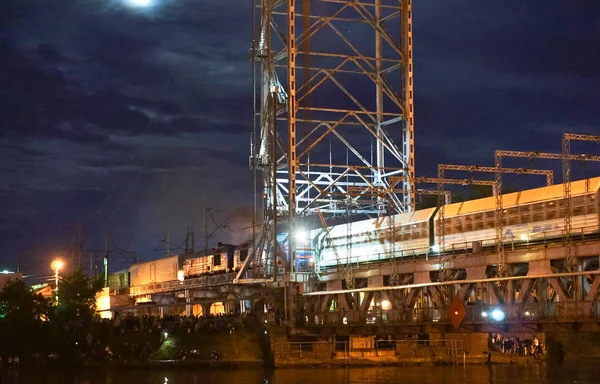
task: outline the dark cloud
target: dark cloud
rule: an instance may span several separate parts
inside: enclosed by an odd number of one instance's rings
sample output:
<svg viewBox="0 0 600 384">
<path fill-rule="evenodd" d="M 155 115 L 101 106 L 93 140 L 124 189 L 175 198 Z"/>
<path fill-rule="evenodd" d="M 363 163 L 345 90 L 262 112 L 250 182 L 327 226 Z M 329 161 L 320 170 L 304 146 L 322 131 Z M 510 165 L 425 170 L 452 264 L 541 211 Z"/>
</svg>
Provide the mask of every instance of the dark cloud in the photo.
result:
<svg viewBox="0 0 600 384">
<path fill-rule="evenodd" d="M 69 1 L 7 0 L 0 2 L 0 166 L 0 238 L 7 255 L 15 255 L 22 246 L 33 244 L 48 246 L 69 243 L 63 228 L 78 220 L 85 221 L 90 248 L 101 245 L 103 231 L 112 230 L 121 246 L 139 249 L 145 259 L 158 255 L 153 250 L 167 227 L 174 238 L 181 237 L 187 224 L 201 229 L 203 208 L 209 206 L 229 211 L 246 209 L 251 200 L 252 182 L 247 166 L 252 118 L 252 86 L 248 52 L 250 44 L 251 2 L 194 0 L 159 0 L 155 9 L 131 9 L 116 0 Z M 566 7 L 563 1 L 526 2 L 518 1 L 433 0 L 414 3 L 414 28 L 417 173 L 433 174 L 437 162 L 491 164 L 493 148 L 558 150 L 562 131 L 597 133 L 600 120 L 597 106 L 600 99 L 600 27 L 596 19 L 600 9 L 595 1 L 579 1 Z M 329 82 L 310 98 L 311 103 L 346 108 L 353 104 L 335 84 Z M 340 80 L 362 105 L 372 108 L 375 96 L 366 91 L 370 81 L 339 75 Z M 362 53 L 372 55 L 373 45 L 360 25 L 344 31 Z M 313 40 L 313 50 L 350 49 L 330 32 Z M 367 152 L 371 144 L 355 134 L 361 127 L 344 127 L 348 140 Z M 390 75 L 390 83 L 399 84 L 398 76 Z M 395 36 L 399 26 L 387 25 Z M 312 119 L 321 119 L 320 113 L 310 113 Z M 314 156 L 327 155 L 322 147 Z M 333 155 L 343 161 L 344 152 Z"/>
</svg>

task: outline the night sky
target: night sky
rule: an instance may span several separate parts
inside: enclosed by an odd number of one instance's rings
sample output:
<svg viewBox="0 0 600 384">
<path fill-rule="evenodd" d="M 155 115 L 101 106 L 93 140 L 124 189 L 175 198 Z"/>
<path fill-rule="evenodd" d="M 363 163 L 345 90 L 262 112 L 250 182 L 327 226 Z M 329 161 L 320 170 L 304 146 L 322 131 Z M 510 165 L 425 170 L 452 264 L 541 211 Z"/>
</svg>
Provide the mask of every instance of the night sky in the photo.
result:
<svg viewBox="0 0 600 384">
<path fill-rule="evenodd" d="M 74 224 L 85 222 L 87 249 L 102 249 L 104 232 L 111 231 L 113 248 L 136 250 L 146 260 L 164 255 L 163 232 L 170 229 L 172 243 L 181 245 L 187 225 L 193 226 L 201 239 L 203 208 L 208 206 L 231 212 L 246 212 L 251 204 L 252 179 L 248 161 L 252 114 L 251 66 L 249 60 L 251 9 L 250 0 L 157 0 L 153 9 L 132 9 L 119 0 L 1 0 L 0 7 L 0 266 L 13 268 L 22 249 L 35 247 L 39 250 L 25 252 L 28 268 L 47 262 L 47 255 L 69 246 Z M 415 109 L 417 174 L 434 176 L 437 162 L 493 165 L 493 149 L 559 151 L 562 132 L 600 134 L 600 5 L 597 1 L 566 1 L 414 0 Z M 575 176 L 600 174 L 598 165 L 576 166 Z M 574 144 L 573 151 L 600 154 L 599 145 Z M 224 230 L 215 240 L 242 241 L 241 237 Z M 559 168 L 560 164 L 536 162 L 538 166 Z M 243 228 L 250 223 L 244 218 L 235 225 Z M 514 166 L 531 166 L 527 160 L 519 161 Z"/>
</svg>

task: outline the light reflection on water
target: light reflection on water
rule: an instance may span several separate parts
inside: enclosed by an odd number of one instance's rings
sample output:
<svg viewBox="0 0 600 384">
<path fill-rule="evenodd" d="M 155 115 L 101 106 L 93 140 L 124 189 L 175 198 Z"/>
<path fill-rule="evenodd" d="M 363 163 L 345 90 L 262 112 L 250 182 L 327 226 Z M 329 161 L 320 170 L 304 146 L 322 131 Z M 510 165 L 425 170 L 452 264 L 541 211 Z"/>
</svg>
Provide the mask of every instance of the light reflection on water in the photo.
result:
<svg viewBox="0 0 600 384">
<path fill-rule="evenodd" d="M 78 372 L 35 369 L 37 370 L 24 370 L 19 373 L 2 372 L 1 384 L 164 384 L 167 377 L 169 384 L 205 384 L 214 383 L 237 384 L 388 384 L 394 383 L 451 384 L 510 384 L 514 383 L 531 384 L 596 384 L 600 375 L 600 365 L 596 362 L 580 362 L 556 366 L 545 364 L 534 364 L 526 366 L 507 365 L 454 367 L 435 367 L 431 366 L 411 367 L 354 368 L 350 369 L 339 368 L 299 369 L 283 369 L 272 372 L 266 372 L 259 370 L 206 370 L 202 371 L 169 369 L 89 371 Z"/>
</svg>

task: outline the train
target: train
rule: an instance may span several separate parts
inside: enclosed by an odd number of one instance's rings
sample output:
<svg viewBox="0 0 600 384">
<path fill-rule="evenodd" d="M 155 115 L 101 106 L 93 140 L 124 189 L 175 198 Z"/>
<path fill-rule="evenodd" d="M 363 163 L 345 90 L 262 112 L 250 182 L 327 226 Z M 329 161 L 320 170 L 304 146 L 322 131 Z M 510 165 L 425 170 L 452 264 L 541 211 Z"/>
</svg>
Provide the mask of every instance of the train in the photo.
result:
<svg viewBox="0 0 600 384">
<path fill-rule="evenodd" d="M 315 261 L 319 269 L 335 268 L 340 263 L 354 263 L 376 261 L 399 257 L 439 254 L 441 246 L 439 236 L 440 211 L 436 208 L 430 208 L 412 212 L 358 221 L 331 227 L 326 230 L 315 230 L 311 232 Z M 555 185 L 502 195 L 504 227 L 503 237 L 505 243 L 547 241 L 564 236 L 564 212 L 565 202 L 563 184 Z M 459 249 L 472 249 L 476 243 L 483 247 L 495 245 L 496 233 L 496 203 L 495 196 L 446 205 L 444 209 L 444 251 Z M 572 230 L 576 235 L 598 234 L 600 222 L 600 177 L 571 182 Z"/>
<path fill-rule="evenodd" d="M 142 286 L 199 277 L 204 276 L 229 273 L 234 272 L 238 272 L 251 251 L 251 240 L 238 245 L 220 244 L 215 248 L 200 252 L 191 252 L 169 256 L 160 259 L 144 262 L 136 263 L 130 266 L 128 273 L 131 286 Z"/>
<path fill-rule="evenodd" d="M 309 230 L 297 239 L 296 266 L 298 271 L 325 270 L 335 268 L 341 263 L 353 263 L 385 261 L 391 258 L 414 257 L 440 254 L 439 229 L 440 213 L 438 208 L 428 208 L 412 212 L 334 225 L 328 228 Z M 506 244 L 553 240 L 564 236 L 564 210 L 565 202 L 563 184 L 502 195 L 504 223 L 503 239 Z M 239 245 L 220 244 L 215 248 L 202 252 L 185 253 L 147 262 L 133 264 L 129 269 L 131 286 L 140 286 L 211 275 L 238 272 L 246 259 L 252 253 L 252 242 L 248 241 Z M 483 248 L 495 246 L 496 232 L 496 203 L 495 196 L 445 205 L 444 211 L 444 251 L 457 250 L 471 250 L 478 245 Z M 574 235 L 600 234 L 600 177 L 571 182 L 572 226 Z M 282 249 L 287 252 L 288 243 L 283 240 Z"/>
</svg>

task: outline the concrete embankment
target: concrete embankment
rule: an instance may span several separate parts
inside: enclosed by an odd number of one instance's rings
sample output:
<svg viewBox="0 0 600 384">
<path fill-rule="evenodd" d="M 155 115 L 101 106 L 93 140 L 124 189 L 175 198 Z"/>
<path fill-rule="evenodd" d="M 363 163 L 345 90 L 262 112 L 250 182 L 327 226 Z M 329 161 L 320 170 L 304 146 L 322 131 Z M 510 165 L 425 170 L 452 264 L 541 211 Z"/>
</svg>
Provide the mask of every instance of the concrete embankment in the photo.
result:
<svg viewBox="0 0 600 384">
<path fill-rule="evenodd" d="M 487 339 L 487 334 L 481 334 L 459 335 L 448 334 L 444 335 L 430 335 L 429 340 L 412 340 L 396 339 L 392 336 L 383 339 L 375 336 L 353 335 L 347 336 L 344 340 L 332 338 L 318 341 L 301 341 L 291 342 L 281 337 L 274 339 L 272 346 L 275 367 L 322 366 L 398 366 L 430 364 L 434 365 L 471 364 L 480 364 L 488 362 Z"/>
<path fill-rule="evenodd" d="M 549 332 L 545 334 L 545 338 L 547 346 L 548 360 L 559 363 L 566 360 L 600 359 L 600 332 L 578 332 L 574 330 L 569 332 Z"/>
</svg>

